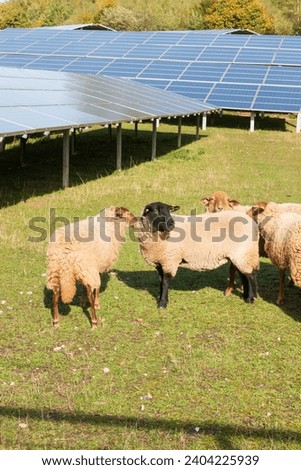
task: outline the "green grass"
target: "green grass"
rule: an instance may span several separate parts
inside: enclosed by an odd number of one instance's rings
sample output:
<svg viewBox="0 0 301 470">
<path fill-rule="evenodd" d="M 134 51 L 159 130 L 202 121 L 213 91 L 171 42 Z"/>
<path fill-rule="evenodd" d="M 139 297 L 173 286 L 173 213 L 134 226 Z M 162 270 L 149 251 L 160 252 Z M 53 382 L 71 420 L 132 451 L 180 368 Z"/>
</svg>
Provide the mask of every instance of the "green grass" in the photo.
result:
<svg viewBox="0 0 301 470">
<path fill-rule="evenodd" d="M 158 130 L 158 161 L 149 162 L 151 147 L 150 125 L 143 124 L 137 138 L 130 125 L 123 133 L 124 171 L 114 172 L 116 142 L 109 143 L 106 129 L 82 133 L 77 140 L 77 154 L 71 158 L 71 188 L 61 191 L 62 138 L 31 140 L 28 146 L 28 165 L 23 169 L 18 165 L 18 147 L 14 142 L 0 158 L 1 207 L 0 214 L 0 353 L 0 449 L 301 449 L 301 383 L 300 379 L 301 313 L 300 290 L 289 287 L 283 308 L 276 307 L 278 275 L 275 267 L 263 259 L 258 277 L 260 297 L 253 306 L 245 305 L 241 299 L 239 288 L 230 299 L 223 296 L 227 275 L 227 267 L 204 273 L 180 270 L 171 285 L 169 307 L 164 311 L 157 311 L 158 280 L 156 272 L 145 264 L 134 241 L 129 237 L 111 274 L 104 275 L 101 296 L 100 327 L 92 332 L 87 316 L 79 306 L 77 295 L 72 304 L 63 308 L 60 329 L 52 329 L 49 293 L 45 291 L 45 253 L 47 242 L 31 243 L 27 237 L 37 235 L 28 228 L 31 217 L 46 217 L 45 228 L 49 222 L 49 210 L 54 207 L 58 216 L 84 218 L 111 204 L 120 204 L 139 214 L 144 205 L 155 200 L 180 205 L 183 214 L 195 208 L 202 213 L 198 200 L 217 189 L 224 190 L 244 204 L 258 200 L 301 202 L 300 185 L 301 154 L 300 137 L 294 131 L 293 123 L 267 117 L 259 131 L 248 133 L 248 121 L 227 116 L 194 140 L 193 121 L 183 126 L 183 147 L 177 150 L 177 128 L 167 121 Z"/>
</svg>

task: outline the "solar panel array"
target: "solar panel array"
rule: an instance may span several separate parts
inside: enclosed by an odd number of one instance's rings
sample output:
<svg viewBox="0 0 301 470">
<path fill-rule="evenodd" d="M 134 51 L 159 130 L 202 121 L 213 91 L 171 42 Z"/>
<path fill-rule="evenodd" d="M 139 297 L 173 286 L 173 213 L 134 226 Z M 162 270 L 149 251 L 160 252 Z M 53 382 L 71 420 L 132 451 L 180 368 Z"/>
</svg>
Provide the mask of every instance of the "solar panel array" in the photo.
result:
<svg viewBox="0 0 301 470">
<path fill-rule="evenodd" d="M 224 109 L 232 109 L 277 112 L 299 112 L 301 108 L 301 36 L 265 36 L 250 34 L 229 34 L 232 30 L 216 31 L 172 31 L 150 32 L 125 32 L 80 30 L 76 31 L 37 28 L 35 29 L 8 29 L 0 31 L 0 66 L 82 73 L 126 78 L 207 102 Z"/>
<path fill-rule="evenodd" d="M 15 135 L 39 131 L 68 129 L 95 124 L 106 124 L 142 120 L 167 116 L 177 116 L 185 114 L 197 114 L 213 108 L 196 100 L 184 97 L 143 85 L 117 78 L 99 77 L 69 73 L 60 73 L 37 70 L 19 70 L 12 68 L 0 67 L 0 136 Z"/>
</svg>

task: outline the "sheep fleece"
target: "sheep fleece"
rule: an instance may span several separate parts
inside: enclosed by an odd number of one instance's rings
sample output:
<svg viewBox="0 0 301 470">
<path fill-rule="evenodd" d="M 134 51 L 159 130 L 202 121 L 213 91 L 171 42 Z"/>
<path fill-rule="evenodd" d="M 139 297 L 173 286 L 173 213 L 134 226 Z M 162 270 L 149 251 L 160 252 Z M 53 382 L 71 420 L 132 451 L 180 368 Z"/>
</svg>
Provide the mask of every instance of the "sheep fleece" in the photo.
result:
<svg viewBox="0 0 301 470">
<path fill-rule="evenodd" d="M 95 289 L 99 289 L 100 285 L 100 278 L 99 274 L 109 270 L 117 259 L 127 224 L 119 223 L 116 230 L 116 224 L 108 219 L 114 215 L 113 208 L 106 208 L 97 215 L 59 228 L 52 235 L 48 245 L 47 254 L 48 265 L 47 270 L 47 288 L 52 289 L 58 286 L 61 290 L 61 297 L 63 302 L 67 303 L 71 302 L 76 292 L 76 280 Z"/>
<path fill-rule="evenodd" d="M 289 212 L 283 213 L 277 204 L 269 203 L 266 209 L 260 218 L 260 225 L 263 237 L 265 240 L 265 249 L 272 263 L 282 269 L 290 268 L 291 275 L 296 285 L 301 286 L 301 216 L 295 213 Z M 264 217 L 273 217 L 268 221 Z"/>
<path fill-rule="evenodd" d="M 238 214 L 232 211 L 225 211 L 215 214 L 203 214 L 195 216 L 173 216 L 175 227 L 167 238 L 165 234 L 145 232 L 142 228 L 140 238 L 140 249 L 143 256 L 148 263 L 154 266 L 160 264 L 165 272 L 175 276 L 179 265 L 196 271 L 212 270 L 226 263 L 230 259 L 244 274 L 251 274 L 259 268 L 258 239 L 259 235 L 257 224 L 248 216 L 244 214 Z M 243 237 L 245 241 L 237 241 Z"/>
</svg>

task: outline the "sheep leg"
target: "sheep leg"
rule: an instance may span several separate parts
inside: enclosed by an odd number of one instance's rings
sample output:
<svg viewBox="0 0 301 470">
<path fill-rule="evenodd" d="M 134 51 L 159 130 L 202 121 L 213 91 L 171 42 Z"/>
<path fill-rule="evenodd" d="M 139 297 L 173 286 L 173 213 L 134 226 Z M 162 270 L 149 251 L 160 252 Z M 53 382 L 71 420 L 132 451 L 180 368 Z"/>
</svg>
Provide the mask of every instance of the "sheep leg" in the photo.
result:
<svg viewBox="0 0 301 470">
<path fill-rule="evenodd" d="M 99 294 L 99 289 L 95 289 L 95 301 L 94 306 L 95 304 L 95 309 L 100 309 Z"/>
<path fill-rule="evenodd" d="M 95 311 L 95 295 L 96 297 L 95 289 L 91 290 L 93 289 L 89 286 L 87 288 L 87 294 L 90 305 L 92 329 L 95 329 L 97 326 L 97 319 Z"/>
<path fill-rule="evenodd" d="M 250 275 L 252 276 L 248 276 L 249 282 L 250 282 L 253 293 L 253 301 L 256 297 L 257 299 L 258 291 L 257 277 L 257 273 L 256 271 L 252 271 L 254 272 Z"/>
<path fill-rule="evenodd" d="M 87 292 L 87 288 L 84 286 L 83 286 L 81 299 L 80 304 L 80 306 L 84 308 L 86 304 L 88 301 Z"/>
<path fill-rule="evenodd" d="M 237 270 L 236 266 L 231 262 L 230 264 L 229 271 L 229 279 L 228 286 L 224 292 L 225 297 L 226 296 L 230 296 L 232 293 L 235 287 L 235 283 L 234 278 L 235 280 L 235 274 Z"/>
<path fill-rule="evenodd" d="M 56 328 L 60 326 L 59 316 L 59 312 L 58 307 L 60 295 L 60 289 L 58 288 L 54 288 L 53 293 L 53 303 L 52 308 L 53 322 L 53 326 Z"/>
<path fill-rule="evenodd" d="M 278 296 L 276 302 L 277 305 L 281 305 L 283 302 L 285 296 L 284 292 L 285 284 L 285 269 L 279 269 L 279 291 Z"/>
<path fill-rule="evenodd" d="M 156 269 L 158 273 L 160 282 L 160 293 L 159 297 L 158 302 L 161 300 L 163 288 L 163 277 L 164 275 L 162 267 L 159 263 L 157 266 L 156 264 Z"/>
<path fill-rule="evenodd" d="M 168 303 L 168 294 L 169 284 L 172 277 L 170 274 L 164 272 L 161 265 L 157 265 L 156 268 L 159 275 L 160 283 L 160 295 L 158 303 L 158 308 L 166 308 L 166 307 Z"/>
<path fill-rule="evenodd" d="M 257 289 L 256 274 L 248 275 L 248 276 L 239 271 L 240 276 L 243 287 L 243 300 L 247 303 L 253 303 L 255 298 L 257 295 Z"/>
</svg>

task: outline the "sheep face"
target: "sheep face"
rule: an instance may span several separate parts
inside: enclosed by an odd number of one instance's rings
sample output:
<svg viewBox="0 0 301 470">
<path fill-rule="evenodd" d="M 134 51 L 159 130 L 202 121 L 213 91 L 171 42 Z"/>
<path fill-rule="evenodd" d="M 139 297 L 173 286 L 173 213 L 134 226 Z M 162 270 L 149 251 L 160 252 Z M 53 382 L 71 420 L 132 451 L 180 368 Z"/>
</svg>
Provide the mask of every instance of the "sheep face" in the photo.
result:
<svg viewBox="0 0 301 470">
<path fill-rule="evenodd" d="M 160 202 L 155 202 L 147 205 L 145 207 L 142 214 L 142 220 L 145 226 L 145 222 L 148 224 L 149 228 L 152 233 L 159 232 L 169 232 L 174 229 L 175 223 L 170 213 L 179 209 L 179 206 L 174 206 L 170 205 Z"/>
<path fill-rule="evenodd" d="M 114 208 L 115 212 L 115 218 L 119 219 L 125 222 L 127 225 L 132 226 L 137 222 L 137 218 L 126 208 L 122 207 L 116 207 Z"/>
<path fill-rule="evenodd" d="M 218 212 L 224 210 L 231 210 L 236 206 L 240 204 L 239 202 L 235 200 L 230 198 L 225 192 L 221 191 L 215 191 L 211 196 L 202 198 L 200 201 L 205 207 L 207 212 L 213 213 L 214 212 Z"/>
</svg>

